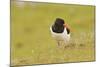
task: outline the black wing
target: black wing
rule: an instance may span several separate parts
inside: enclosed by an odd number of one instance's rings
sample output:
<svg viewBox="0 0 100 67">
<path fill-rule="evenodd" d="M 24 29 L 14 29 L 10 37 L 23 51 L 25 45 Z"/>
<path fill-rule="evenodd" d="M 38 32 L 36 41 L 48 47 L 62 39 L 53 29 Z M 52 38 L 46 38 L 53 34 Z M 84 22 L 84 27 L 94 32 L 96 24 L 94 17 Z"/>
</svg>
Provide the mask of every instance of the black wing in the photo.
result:
<svg viewBox="0 0 100 67">
<path fill-rule="evenodd" d="M 68 28 L 66 28 L 67 32 L 67 34 L 70 34 L 70 29 Z"/>
</svg>

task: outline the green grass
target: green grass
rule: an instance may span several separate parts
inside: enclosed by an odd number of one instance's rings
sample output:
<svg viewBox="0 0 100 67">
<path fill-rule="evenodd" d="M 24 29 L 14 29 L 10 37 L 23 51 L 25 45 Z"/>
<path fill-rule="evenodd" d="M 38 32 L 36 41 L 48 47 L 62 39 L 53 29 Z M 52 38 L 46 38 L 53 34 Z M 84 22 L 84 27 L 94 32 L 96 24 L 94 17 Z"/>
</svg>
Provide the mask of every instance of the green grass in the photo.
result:
<svg viewBox="0 0 100 67">
<path fill-rule="evenodd" d="M 49 3 L 48 4 L 44 3 L 37 3 L 25 2 L 25 5 L 21 7 L 14 3 L 16 2 L 12 2 L 11 5 L 11 65 L 23 65 L 42 64 L 61 63 L 68 62 L 72 62 L 89 61 L 93 61 L 95 60 L 94 53 L 94 33 L 95 15 L 94 17 L 95 11 L 95 7 L 93 6 L 72 5 L 57 4 L 53 4 Z M 71 39 L 67 47 L 63 49 L 62 48 L 58 48 L 56 41 L 51 37 L 51 34 L 49 29 L 50 27 L 54 22 L 57 17 L 60 17 L 64 19 L 67 24 L 71 27 Z"/>
</svg>

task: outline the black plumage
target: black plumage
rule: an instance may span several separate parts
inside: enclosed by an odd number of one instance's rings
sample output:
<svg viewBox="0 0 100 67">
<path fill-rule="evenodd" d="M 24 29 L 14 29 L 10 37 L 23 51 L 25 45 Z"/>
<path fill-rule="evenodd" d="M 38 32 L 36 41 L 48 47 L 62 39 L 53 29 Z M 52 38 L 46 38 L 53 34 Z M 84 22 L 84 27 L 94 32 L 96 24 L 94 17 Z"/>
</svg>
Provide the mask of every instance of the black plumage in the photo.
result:
<svg viewBox="0 0 100 67">
<path fill-rule="evenodd" d="M 65 23 L 63 19 L 59 18 L 58 17 L 52 26 L 52 28 L 53 32 L 58 33 L 63 33 L 64 29 L 64 25 Z M 68 35 L 70 33 L 70 29 L 68 28 L 66 28 L 67 32 Z"/>
</svg>

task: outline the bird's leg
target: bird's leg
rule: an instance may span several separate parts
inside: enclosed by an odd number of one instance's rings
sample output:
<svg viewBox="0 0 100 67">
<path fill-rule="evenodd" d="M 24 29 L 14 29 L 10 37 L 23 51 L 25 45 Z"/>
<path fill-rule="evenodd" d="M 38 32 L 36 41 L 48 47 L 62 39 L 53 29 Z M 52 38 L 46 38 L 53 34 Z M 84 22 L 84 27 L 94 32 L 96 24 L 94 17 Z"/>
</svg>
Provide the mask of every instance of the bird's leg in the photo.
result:
<svg viewBox="0 0 100 67">
<path fill-rule="evenodd" d="M 63 42 L 61 41 L 57 41 L 58 45 L 58 48 L 63 48 Z"/>
<path fill-rule="evenodd" d="M 60 41 L 57 41 L 58 45 L 59 47 L 60 45 Z"/>
<path fill-rule="evenodd" d="M 70 45 L 69 46 L 69 41 L 66 41 L 64 42 L 65 44 L 64 48 L 68 48 Z"/>
</svg>

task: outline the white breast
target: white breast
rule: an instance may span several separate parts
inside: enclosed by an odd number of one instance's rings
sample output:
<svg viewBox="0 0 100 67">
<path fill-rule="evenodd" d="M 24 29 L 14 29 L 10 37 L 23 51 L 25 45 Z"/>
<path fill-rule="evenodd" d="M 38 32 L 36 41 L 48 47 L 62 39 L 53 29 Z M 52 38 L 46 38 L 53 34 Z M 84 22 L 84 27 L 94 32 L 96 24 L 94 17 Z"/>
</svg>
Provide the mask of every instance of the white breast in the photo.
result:
<svg viewBox="0 0 100 67">
<path fill-rule="evenodd" d="M 62 33 L 57 33 L 53 32 L 51 27 L 50 26 L 50 30 L 53 38 L 58 41 L 65 41 L 66 42 L 70 40 L 70 34 L 67 34 L 66 28 L 64 28 L 64 32 Z"/>
</svg>

